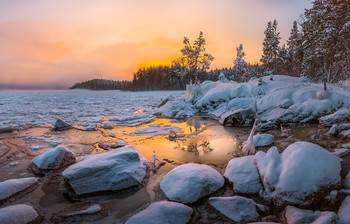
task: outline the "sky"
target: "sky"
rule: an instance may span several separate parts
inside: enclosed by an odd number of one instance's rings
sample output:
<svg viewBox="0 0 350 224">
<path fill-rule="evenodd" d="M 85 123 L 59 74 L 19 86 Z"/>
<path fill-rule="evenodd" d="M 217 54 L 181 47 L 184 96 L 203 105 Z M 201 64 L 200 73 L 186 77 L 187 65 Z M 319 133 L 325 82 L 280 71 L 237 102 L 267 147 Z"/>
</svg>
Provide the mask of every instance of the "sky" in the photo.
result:
<svg viewBox="0 0 350 224">
<path fill-rule="evenodd" d="M 262 52 L 262 44 L 267 22 L 275 19 L 279 20 L 278 30 L 281 34 L 283 44 L 289 36 L 292 22 L 299 19 L 305 8 L 310 8 L 312 4 L 309 0 L 157 0 L 64 0 L 57 1 L 50 0 L 0 0 L 0 84 L 39 85 L 52 84 L 69 86 L 77 82 L 95 78 L 104 78 L 118 80 L 131 80 L 133 74 L 139 67 L 153 65 L 168 64 L 181 55 L 182 41 L 186 35 L 192 42 L 202 30 L 206 39 L 206 51 L 216 57 L 210 68 L 232 67 L 236 54 L 236 48 L 242 42 L 246 54 L 245 61 L 252 63 L 259 62 Z"/>
</svg>

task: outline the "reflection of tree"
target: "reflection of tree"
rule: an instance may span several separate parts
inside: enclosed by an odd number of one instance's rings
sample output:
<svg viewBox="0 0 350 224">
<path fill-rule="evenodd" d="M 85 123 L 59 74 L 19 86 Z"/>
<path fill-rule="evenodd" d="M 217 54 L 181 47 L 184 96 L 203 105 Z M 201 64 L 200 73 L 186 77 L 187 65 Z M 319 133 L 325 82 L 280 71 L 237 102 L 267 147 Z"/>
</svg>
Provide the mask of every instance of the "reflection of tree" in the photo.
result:
<svg viewBox="0 0 350 224">
<path fill-rule="evenodd" d="M 183 146 L 179 144 L 173 148 L 175 149 L 179 149 L 197 154 L 201 151 L 205 154 L 209 153 L 214 150 L 214 149 L 210 147 L 210 143 L 208 141 L 204 141 L 200 143 L 191 143 L 186 147 Z"/>
</svg>

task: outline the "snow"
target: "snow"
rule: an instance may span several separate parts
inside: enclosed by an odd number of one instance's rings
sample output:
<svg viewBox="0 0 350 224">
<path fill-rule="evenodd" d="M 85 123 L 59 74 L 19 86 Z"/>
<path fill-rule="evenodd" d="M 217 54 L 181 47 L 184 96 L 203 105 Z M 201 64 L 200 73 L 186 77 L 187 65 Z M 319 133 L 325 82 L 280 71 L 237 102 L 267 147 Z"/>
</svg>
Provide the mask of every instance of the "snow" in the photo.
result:
<svg viewBox="0 0 350 224">
<path fill-rule="evenodd" d="M 180 128 L 167 125 L 165 126 L 163 126 L 159 124 L 152 124 L 148 126 L 152 126 L 150 128 L 146 128 L 138 129 L 134 132 L 133 131 L 132 135 L 153 135 L 151 136 L 160 135 L 166 135 L 170 134 L 174 132 L 176 133 L 181 131 Z"/>
<path fill-rule="evenodd" d="M 191 217 L 193 210 L 189 207 L 185 205 L 175 202 L 164 201 L 160 201 L 151 204 L 145 209 L 129 218 L 126 222 L 126 224 L 163 224 L 167 223 L 168 224 L 187 224 Z"/>
<path fill-rule="evenodd" d="M 350 189 L 350 173 L 349 171 L 344 181 L 344 188 L 346 189 Z"/>
<path fill-rule="evenodd" d="M 335 155 L 339 157 L 342 157 L 346 155 L 350 152 L 350 149 L 346 148 L 338 148 L 340 149 L 335 149 L 333 153 Z"/>
<path fill-rule="evenodd" d="M 274 136 L 270 134 L 256 134 L 258 135 L 254 135 L 253 139 L 254 141 L 254 145 L 257 147 L 265 147 L 270 145 L 274 143 Z"/>
<path fill-rule="evenodd" d="M 262 187 L 258 170 L 254 163 L 254 156 L 244 156 L 246 157 L 235 158 L 229 161 L 225 171 L 224 176 L 233 184 L 233 188 L 235 193 L 258 193 L 261 191 Z"/>
<path fill-rule="evenodd" d="M 299 224 L 304 223 L 325 224 L 335 224 L 337 220 L 337 216 L 334 212 L 326 211 L 316 211 L 306 210 L 300 209 L 292 206 L 286 206 L 285 217 L 288 224 Z"/>
<path fill-rule="evenodd" d="M 166 117 L 177 118 L 182 119 L 191 117 L 197 112 L 194 107 L 187 103 L 182 100 L 176 100 L 174 101 L 169 101 L 159 108 L 158 109 L 158 110 L 154 112 L 154 115 Z"/>
<path fill-rule="evenodd" d="M 120 190 L 123 189 L 140 184 L 146 174 L 146 160 L 137 152 L 133 146 L 126 146 L 104 153 L 86 156 L 76 163 L 72 165 L 63 171 L 62 175 L 67 183 L 69 183 L 77 195 L 85 194 L 95 192 Z"/>
<path fill-rule="evenodd" d="M 349 148 L 350 150 L 350 143 L 345 143 L 347 144 L 342 144 L 342 147 L 345 148 Z"/>
<path fill-rule="evenodd" d="M 339 209 L 337 215 L 338 213 L 338 220 L 339 218 L 338 224 L 346 224 L 350 223 L 350 196 L 347 196 L 343 202 L 342 203 Z"/>
<path fill-rule="evenodd" d="M 214 192 L 220 188 L 224 185 L 224 179 L 220 173 L 214 169 L 207 165 L 197 164 L 185 164 L 177 167 L 169 172 L 160 183 L 160 188 L 170 200 L 185 203 L 192 203 L 196 201 L 202 197 L 210 194 Z"/>
<path fill-rule="evenodd" d="M 39 216 L 35 209 L 32 206 L 23 204 L 16 204 L 18 205 L 13 205 L 5 207 L 0 209 L 0 217 L 1 223 L 6 224 L 14 224 L 31 223 L 35 221 Z"/>
<path fill-rule="evenodd" d="M 209 204 L 212 206 L 221 213 L 230 219 L 238 223 L 246 222 L 251 221 L 257 221 L 259 217 L 259 215 L 257 211 L 259 207 L 263 209 L 263 206 L 257 204 L 251 199 L 239 196 L 235 196 L 231 197 L 210 197 L 209 200 Z"/>
<path fill-rule="evenodd" d="M 101 211 L 102 208 L 101 207 L 99 204 L 94 204 L 96 205 L 93 205 L 84 210 L 79 211 L 69 214 L 70 216 L 79 215 L 93 214 L 98 212 Z"/>
<path fill-rule="evenodd" d="M 42 170 L 54 170 L 74 163 L 76 160 L 75 154 L 66 148 L 62 146 L 59 146 L 49 150 L 42 154 L 33 158 L 32 163 L 38 168 Z"/>
<path fill-rule="evenodd" d="M 320 120 L 321 123 L 326 126 L 332 126 L 333 124 L 337 124 L 341 123 L 350 122 L 350 109 L 342 108 L 340 109 L 334 113 L 330 114 L 326 116 L 321 117 Z"/>
<path fill-rule="evenodd" d="M 185 91 L 158 91 L 136 92 L 114 91 L 99 91 L 77 90 L 65 90 L 63 91 L 0 91 L 1 110 L 0 123 L 0 130 L 6 128 L 9 130 L 16 128 L 23 128 L 28 126 L 47 127 L 51 128 L 56 121 L 58 117 L 73 125 L 82 124 L 86 127 L 95 124 L 103 124 L 111 118 L 119 119 L 110 123 L 127 124 L 135 124 L 144 123 L 152 120 L 153 112 L 157 110 L 157 106 L 165 95 L 173 94 L 177 99 L 185 97 Z M 143 110 L 145 114 L 135 115 L 135 111 Z"/>
<path fill-rule="evenodd" d="M 39 178 L 32 177 L 28 177 L 30 178 L 11 179 L 4 181 L 5 182 L 0 182 L 0 202 L 26 189 L 27 189 L 37 183 L 38 179 Z"/>
</svg>

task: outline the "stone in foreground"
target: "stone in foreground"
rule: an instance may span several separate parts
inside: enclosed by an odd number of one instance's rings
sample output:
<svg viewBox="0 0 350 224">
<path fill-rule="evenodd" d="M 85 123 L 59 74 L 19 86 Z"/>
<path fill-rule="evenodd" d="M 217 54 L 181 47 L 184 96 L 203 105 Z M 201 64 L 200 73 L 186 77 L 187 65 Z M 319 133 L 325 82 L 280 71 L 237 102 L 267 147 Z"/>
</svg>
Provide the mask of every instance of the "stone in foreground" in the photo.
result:
<svg viewBox="0 0 350 224">
<path fill-rule="evenodd" d="M 108 211 L 106 207 L 105 206 L 101 204 L 91 203 L 82 203 L 80 204 L 74 205 L 54 215 L 50 220 L 54 223 L 69 223 L 76 222 L 78 223 L 95 221 L 99 220 L 108 215 Z"/>
<path fill-rule="evenodd" d="M 8 206 L 0 209 L 0 218 L 1 224 L 18 224 L 37 223 L 41 223 L 42 219 L 42 216 L 31 206 L 23 204 L 18 204 L 16 205 Z"/>
<path fill-rule="evenodd" d="M 291 224 L 316 223 L 319 224 L 333 224 L 337 223 L 337 216 L 334 212 L 326 211 L 317 211 L 305 210 L 301 209 L 291 206 L 287 206 L 285 212 L 284 218 L 285 218 L 286 223 Z"/>
<path fill-rule="evenodd" d="M 196 201 L 202 197 L 210 194 L 214 192 L 220 188 L 224 185 L 224 179 L 220 173 L 211 167 L 207 165 L 197 164 L 186 164 L 179 166 L 169 172 L 164 178 L 160 184 L 161 189 L 170 200 L 185 203 L 192 203 Z"/>
<path fill-rule="evenodd" d="M 32 161 L 31 165 L 30 166 L 34 174 L 40 175 L 44 174 L 49 171 L 52 171 L 60 169 L 68 166 L 76 162 L 76 159 L 75 154 L 66 148 L 62 146 L 59 146 L 52 149 L 51 149 L 40 155 L 35 157 Z"/>
<path fill-rule="evenodd" d="M 256 134 L 258 135 L 254 135 L 253 139 L 254 141 L 254 145 L 257 147 L 265 147 L 273 144 L 274 142 L 274 136 L 270 134 Z"/>
<path fill-rule="evenodd" d="M 146 160 L 131 146 L 126 146 L 121 148 L 104 153 L 87 156 L 66 169 L 62 174 L 64 179 L 73 189 L 76 194 L 79 195 L 97 192 L 121 190 L 127 188 L 137 185 L 141 183 L 146 174 Z"/>
<path fill-rule="evenodd" d="M 57 119 L 53 127 L 52 128 L 53 131 L 58 131 L 67 130 L 73 128 L 71 125 L 64 121 L 60 119 Z"/>
<path fill-rule="evenodd" d="M 175 202 L 163 201 L 159 201 L 161 202 L 156 202 L 150 205 L 144 210 L 140 212 L 129 218 L 126 222 L 126 224 L 165 224 L 163 223 L 172 224 L 187 224 L 191 217 L 193 210 L 189 207 L 185 205 Z"/>
<path fill-rule="evenodd" d="M 251 193 L 249 194 L 259 193 L 262 188 L 262 184 L 261 183 L 260 178 L 257 167 L 254 163 L 254 156 L 243 156 L 245 157 L 235 158 L 230 160 L 226 168 L 224 175 L 233 185 L 233 190 L 234 188 L 235 193 Z"/>
<path fill-rule="evenodd" d="M 28 178 L 12 179 L 4 181 L 5 182 L 0 182 L 0 204 L 5 201 L 12 197 L 17 195 L 22 192 L 30 188 L 35 185 L 38 181 L 38 178 L 34 177 L 30 177 Z"/>
<path fill-rule="evenodd" d="M 209 204 L 222 214 L 226 216 L 228 218 L 238 223 L 253 221 L 257 221 L 260 216 L 258 213 L 259 210 L 264 210 L 264 206 L 257 204 L 251 199 L 239 196 L 235 196 L 231 197 L 213 197 L 209 198 Z"/>
</svg>

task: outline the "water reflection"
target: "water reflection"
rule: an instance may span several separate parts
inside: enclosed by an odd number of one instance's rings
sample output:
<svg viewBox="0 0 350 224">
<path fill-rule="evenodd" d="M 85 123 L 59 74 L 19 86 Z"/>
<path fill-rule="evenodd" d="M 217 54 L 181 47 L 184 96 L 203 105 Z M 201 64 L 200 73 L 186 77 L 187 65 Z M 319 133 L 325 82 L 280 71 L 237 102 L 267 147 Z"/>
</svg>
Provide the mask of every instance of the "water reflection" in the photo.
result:
<svg viewBox="0 0 350 224">
<path fill-rule="evenodd" d="M 211 146 L 210 148 L 210 142 L 208 141 L 205 141 L 201 142 L 189 143 L 189 145 L 185 146 L 184 146 L 180 144 L 176 144 L 178 145 L 174 146 L 174 149 L 178 149 L 189 152 L 193 153 L 197 155 L 199 155 L 201 151 L 202 152 L 205 154 L 207 154 L 213 151 L 214 150 Z"/>
</svg>

